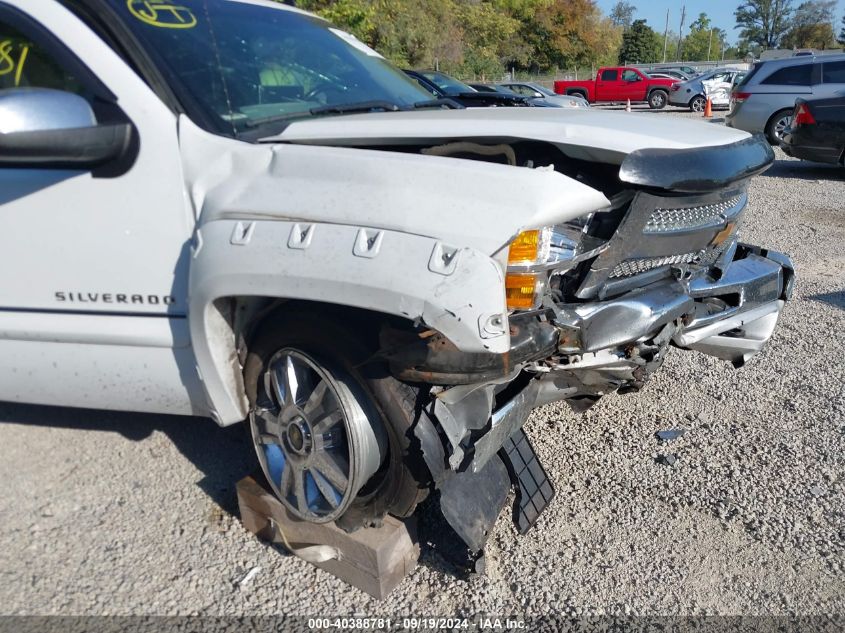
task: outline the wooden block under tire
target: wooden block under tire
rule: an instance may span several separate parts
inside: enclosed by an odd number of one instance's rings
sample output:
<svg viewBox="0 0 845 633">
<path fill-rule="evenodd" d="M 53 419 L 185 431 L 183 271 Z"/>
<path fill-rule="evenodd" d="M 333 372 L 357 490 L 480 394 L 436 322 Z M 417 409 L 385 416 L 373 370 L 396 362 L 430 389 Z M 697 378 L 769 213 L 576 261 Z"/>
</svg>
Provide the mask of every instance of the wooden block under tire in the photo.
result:
<svg viewBox="0 0 845 633">
<path fill-rule="evenodd" d="M 315 524 L 296 519 L 265 485 L 262 475 L 247 476 L 237 483 L 237 493 L 242 523 L 246 529 L 263 539 L 289 548 L 297 556 L 297 550 L 311 546 L 327 546 L 340 554 L 339 558 L 313 564 L 378 599 L 383 599 L 415 568 L 420 551 L 416 535 L 416 523 L 413 517 L 404 521 L 388 516 L 381 527 L 361 529 L 351 533 L 345 532 L 333 523 Z"/>
</svg>

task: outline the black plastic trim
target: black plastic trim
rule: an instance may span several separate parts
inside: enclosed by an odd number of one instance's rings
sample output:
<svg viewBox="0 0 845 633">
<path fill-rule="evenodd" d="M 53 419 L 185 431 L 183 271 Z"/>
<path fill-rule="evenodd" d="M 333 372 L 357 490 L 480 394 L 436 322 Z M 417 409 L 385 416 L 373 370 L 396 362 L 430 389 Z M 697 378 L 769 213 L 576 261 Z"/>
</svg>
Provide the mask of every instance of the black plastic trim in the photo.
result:
<svg viewBox="0 0 845 633">
<path fill-rule="evenodd" d="M 644 149 L 634 151 L 625 158 L 619 171 L 619 177 L 622 181 L 635 185 L 672 191 L 696 193 L 714 191 L 763 172 L 771 165 L 775 157 L 772 148 L 762 135 L 754 136 L 732 144 L 699 148 L 679 149 Z"/>
<path fill-rule="evenodd" d="M 78 168 L 90 168 L 114 160 L 119 161 L 129 153 L 134 132 L 131 123 L 119 123 L 80 128 L 35 131 L 4 134 L 0 132 L 0 165 L 4 166 Z"/>
</svg>

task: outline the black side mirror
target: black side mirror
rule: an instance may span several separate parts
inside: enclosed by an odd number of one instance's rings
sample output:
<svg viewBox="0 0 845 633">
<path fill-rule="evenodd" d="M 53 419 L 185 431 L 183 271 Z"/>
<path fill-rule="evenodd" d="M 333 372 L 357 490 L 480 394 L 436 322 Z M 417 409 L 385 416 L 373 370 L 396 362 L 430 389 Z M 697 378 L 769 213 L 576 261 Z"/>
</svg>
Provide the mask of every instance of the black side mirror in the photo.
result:
<svg viewBox="0 0 845 633">
<path fill-rule="evenodd" d="M 0 165 L 51 167 L 62 168 L 91 168 L 113 160 L 119 160 L 129 152 L 134 131 L 131 123 L 97 124 L 93 111 L 86 100 L 75 94 L 55 90 L 26 88 L 0 91 Z"/>
</svg>

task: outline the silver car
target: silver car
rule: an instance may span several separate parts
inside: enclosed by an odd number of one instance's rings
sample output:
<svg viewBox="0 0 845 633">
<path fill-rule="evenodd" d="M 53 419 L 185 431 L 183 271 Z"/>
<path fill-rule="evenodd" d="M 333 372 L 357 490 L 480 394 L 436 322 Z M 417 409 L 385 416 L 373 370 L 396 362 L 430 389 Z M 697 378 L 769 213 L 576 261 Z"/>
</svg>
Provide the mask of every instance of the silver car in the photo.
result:
<svg viewBox="0 0 845 633">
<path fill-rule="evenodd" d="M 669 104 L 678 107 L 687 107 L 694 112 L 703 112 L 706 104 L 706 96 L 703 81 L 716 80 L 731 83 L 735 77 L 740 71 L 727 68 L 717 68 L 689 80 L 672 86 L 669 97 Z"/>
<path fill-rule="evenodd" d="M 730 111 L 726 118 L 726 124 L 731 127 L 754 133 L 764 132 L 771 144 L 777 145 L 781 141 L 784 131 L 789 127 L 796 98 L 836 97 L 845 95 L 845 53 L 821 56 L 803 56 L 758 62 L 739 85 L 734 88 L 731 97 Z"/>
<path fill-rule="evenodd" d="M 589 102 L 581 97 L 576 96 L 560 95 L 541 85 L 531 82 L 508 82 L 499 84 L 499 86 L 517 94 L 528 97 L 533 101 L 541 101 L 553 106 L 575 108 L 590 107 Z"/>
</svg>

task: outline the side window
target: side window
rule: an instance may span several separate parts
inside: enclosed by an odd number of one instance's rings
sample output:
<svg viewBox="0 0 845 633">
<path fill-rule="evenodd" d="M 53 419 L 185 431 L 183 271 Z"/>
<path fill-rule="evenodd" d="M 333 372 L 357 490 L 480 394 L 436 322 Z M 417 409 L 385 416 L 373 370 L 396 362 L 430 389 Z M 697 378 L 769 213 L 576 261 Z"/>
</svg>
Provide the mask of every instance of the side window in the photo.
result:
<svg viewBox="0 0 845 633">
<path fill-rule="evenodd" d="M 639 75 L 633 70 L 627 69 L 622 72 L 622 80 L 628 82 L 637 81 Z"/>
<path fill-rule="evenodd" d="M 811 86 L 812 64 L 802 64 L 794 66 L 779 69 L 772 73 L 771 75 L 761 82 L 764 85 Z"/>
<path fill-rule="evenodd" d="M 37 43 L 16 28 L 9 24 L 0 15 L 0 89 L 32 87 L 55 89 L 85 95 L 81 82 Z"/>
<path fill-rule="evenodd" d="M 608 69 L 603 71 L 601 75 L 601 81 L 617 81 L 618 74 L 618 70 L 612 70 Z"/>
<path fill-rule="evenodd" d="M 845 84 L 845 61 L 841 61 L 837 62 L 827 62 L 823 63 L 822 70 L 823 83 L 838 83 Z"/>
</svg>

